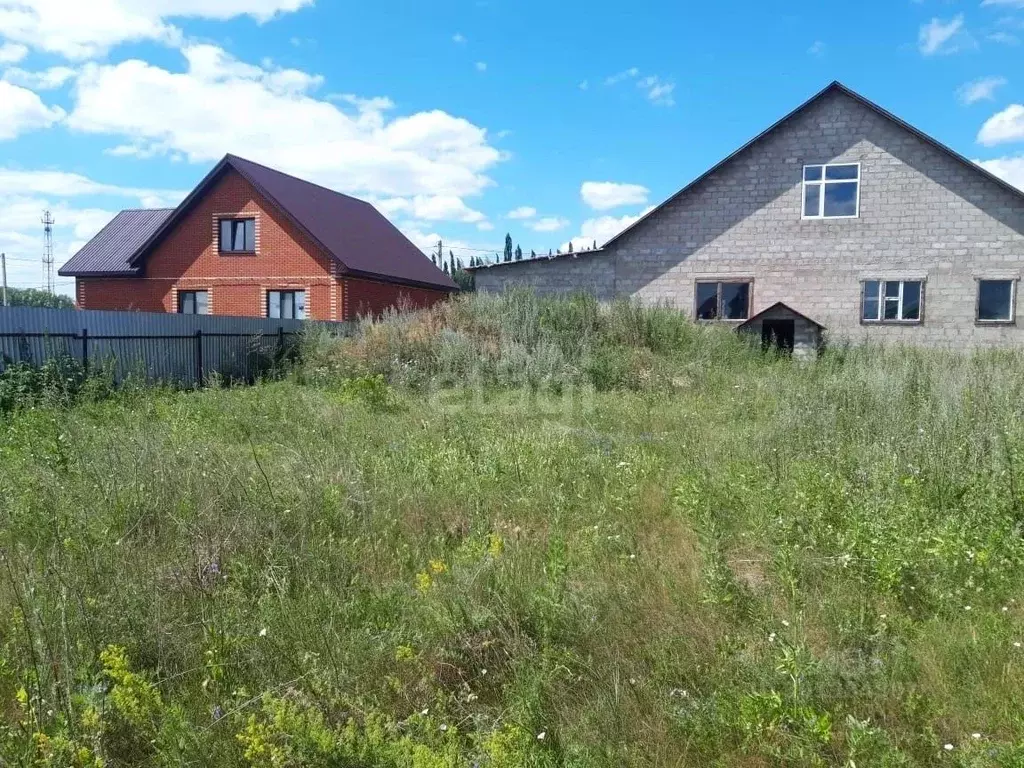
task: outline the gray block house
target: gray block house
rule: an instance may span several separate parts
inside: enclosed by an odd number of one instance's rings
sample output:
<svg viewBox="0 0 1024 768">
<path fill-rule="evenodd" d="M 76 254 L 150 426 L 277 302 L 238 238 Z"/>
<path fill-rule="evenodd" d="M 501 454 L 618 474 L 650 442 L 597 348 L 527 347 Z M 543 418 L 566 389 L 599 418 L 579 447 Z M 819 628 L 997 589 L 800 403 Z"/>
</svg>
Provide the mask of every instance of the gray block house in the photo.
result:
<svg viewBox="0 0 1024 768">
<path fill-rule="evenodd" d="M 671 304 L 701 321 L 736 324 L 784 347 L 807 347 L 821 340 L 879 341 L 934 346 L 1005 346 L 1024 342 L 1024 317 L 1016 296 L 1024 268 L 1024 193 L 839 83 L 833 83 L 595 251 L 479 267 L 473 270 L 478 291 L 500 291 L 513 286 L 528 286 L 543 294 L 588 291 L 605 300 L 621 296 Z"/>
</svg>

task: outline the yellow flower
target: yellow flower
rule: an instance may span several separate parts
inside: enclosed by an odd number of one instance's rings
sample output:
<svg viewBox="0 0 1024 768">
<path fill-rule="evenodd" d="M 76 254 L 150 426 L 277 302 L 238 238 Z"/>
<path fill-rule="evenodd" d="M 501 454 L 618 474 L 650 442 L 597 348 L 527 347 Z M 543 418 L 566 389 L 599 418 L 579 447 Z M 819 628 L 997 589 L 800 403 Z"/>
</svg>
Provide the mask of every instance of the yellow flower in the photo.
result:
<svg viewBox="0 0 1024 768">
<path fill-rule="evenodd" d="M 429 564 L 430 570 L 433 574 L 442 574 L 448 571 L 448 566 L 442 560 L 436 559 L 432 559 Z"/>
<path fill-rule="evenodd" d="M 487 554 L 494 558 L 500 557 L 503 552 L 505 544 L 503 539 L 498 533 L 492 533 L 488 535 L 487 550 Z"/>
<path fill-rule="evenodd" d="M 418 592 L 424 594 L 429 591 L 433 583 L 431 576 L 425 572 L 421 572 L 416 575 L 416 581 L 415 585 Z"/>
</svg>

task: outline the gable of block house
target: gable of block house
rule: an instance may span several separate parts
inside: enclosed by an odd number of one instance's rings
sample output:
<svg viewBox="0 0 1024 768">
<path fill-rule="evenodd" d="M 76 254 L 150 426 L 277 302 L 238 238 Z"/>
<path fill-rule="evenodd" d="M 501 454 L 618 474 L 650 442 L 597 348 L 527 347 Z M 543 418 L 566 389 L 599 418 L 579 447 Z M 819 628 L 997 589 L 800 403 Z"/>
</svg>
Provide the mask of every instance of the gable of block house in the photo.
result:
<svg viewBox="0 0 1024 768">
<path fill-rule="evenodd" d="M 522 283 L 550 293 L 584 288 L 603 298 L 625 295 L 670 304 L 697 318 L 701 285 L 746 286 L 747 302 L 739 322 L 780 301 L 821 322 L 830 338 L 867 339 L 935 345 L 956 344 L 996 345 L 1021 341 L 1016 321 L 1020 310 L 1015 301 L 1006 323 L 978 322 L 979 281 L 1019 282 L 1024 264 L 1024 194 L 943 145 L 841 85 L 834 83 L 595 251 L 581 256 L 477 269 L 474 273 L 479 290 L 497 290 Z M 827 165 L 842 166 L 857 175 L 855 212 L 847 218 L 805 217 L 805 172 Z M 918 317 L 906 322 L 865 322 L 865 291 L 885 291 L 887 281 L 896 293 L 903 284 L 920 293 Z"/>
</svg>

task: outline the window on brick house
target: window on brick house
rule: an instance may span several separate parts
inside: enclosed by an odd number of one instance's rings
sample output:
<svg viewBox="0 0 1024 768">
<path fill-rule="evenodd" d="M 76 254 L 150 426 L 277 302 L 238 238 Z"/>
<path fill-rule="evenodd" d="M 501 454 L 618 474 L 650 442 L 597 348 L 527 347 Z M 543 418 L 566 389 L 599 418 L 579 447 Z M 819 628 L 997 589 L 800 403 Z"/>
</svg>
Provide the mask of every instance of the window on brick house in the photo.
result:
<svg viewBox="0 0 1024 768">
<path fill-rule="evenodd" d="M 224 253 L 255 253 L 255 218 L 246 219 L 221 219 L 219 223 L 219 252 Z"/>
<path fill-rule="evenodd" d="M 208 291 L 178 291 L 178 312 L 182 314 L 195 314 L 204 315 L 209 314 L 209 296 Z"/>
<path fill-rule="evenodd" d="M 862 310 L 861 317 L 864 322 L 921 322 L 921 316 L 923 293 L 923 282 L 904 280 L 865 280 L 862 285 Z"/>
<path fill-rule="evenodd" d="M 854 218 L 859 216 L 859 194 L 860 166 L 858 162 L 853 164 L 809 165 L 804 167 L 803 178 L 803 219 L 827 218 Z"/>
<path fill-rule="evenodd" d="M 977 317 L 978 322 L 1008 323 L 1013 321 L 1015 316 L 1015 280 L 978 280 Z"/>
<path fill-rule="evenodd" d="M 295 319 L 305 319 L 305 308 L 306 296 L 305 291 L 267 291 L 267 317 L 272 318 Z"/>
<path fill-rule="evenodd" d="M 697 281 L 696 286 L 696 317 L 700 320 L 748 320 L 750 299 L 750 282 Z"/>
</svg>

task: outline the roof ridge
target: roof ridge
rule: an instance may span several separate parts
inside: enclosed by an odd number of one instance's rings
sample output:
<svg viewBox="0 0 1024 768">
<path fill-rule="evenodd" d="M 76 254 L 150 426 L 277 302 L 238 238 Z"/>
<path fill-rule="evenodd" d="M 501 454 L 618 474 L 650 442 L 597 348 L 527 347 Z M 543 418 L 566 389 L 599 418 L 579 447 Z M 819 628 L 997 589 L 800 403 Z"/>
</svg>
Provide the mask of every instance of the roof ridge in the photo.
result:
<svg viewBox="0 0 1024 768">
<path fill-rule="evenodd" d="M 232 161 L 238 161 L 258 167 L 265 170 L 323 190 L 363 204 L 370 205 L 368 202 L 357 197 L 308 180 L 272 167 L 231 153 L 227 153 L 224 159 L 234 166 Z"/>
</svg>

